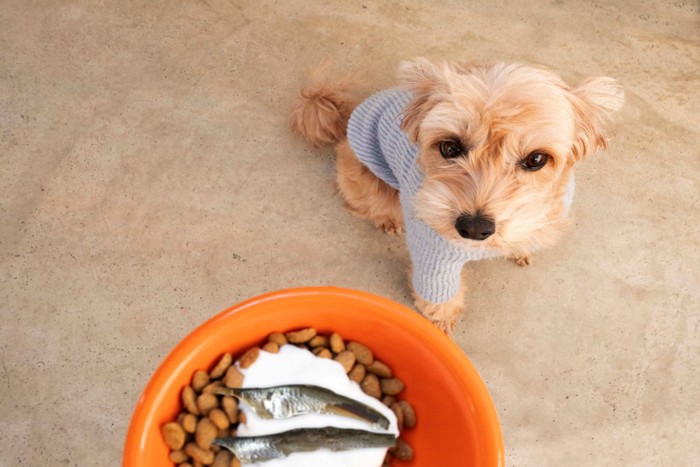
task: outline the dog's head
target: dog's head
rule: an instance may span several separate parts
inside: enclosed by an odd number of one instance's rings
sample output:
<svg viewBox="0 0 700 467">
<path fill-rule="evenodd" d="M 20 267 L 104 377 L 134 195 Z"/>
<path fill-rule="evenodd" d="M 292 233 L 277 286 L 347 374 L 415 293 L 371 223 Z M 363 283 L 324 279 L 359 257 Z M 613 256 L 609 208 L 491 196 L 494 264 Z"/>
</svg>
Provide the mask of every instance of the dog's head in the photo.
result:
<svg viewBox="0 0 700 467">
<path fill-rule="evenodd" d="M 426 178 L 416 200 L 417 215 L 441 235 L 466 247 L 483 246 L 498 249 L 506 255 L 517 255 L 529 252 L 533 247 L 552 243 L 565 224 L 564 199 L 574 163 L 606 146 L 605 127 L 614 112 L 622 107 L 623 93 L 611 78 L 590 78 L 571 88 L 558 77 L 543 69 L 514 65 L 497 64 L 491 67 L 484 67 L 443 64 L 435 65 L 424 59 L 402 63 L 399 73 L 402 81 L 415 97 L 405 110 L 402 128 L 419 147 L 419 162 Z"/>
</svg>

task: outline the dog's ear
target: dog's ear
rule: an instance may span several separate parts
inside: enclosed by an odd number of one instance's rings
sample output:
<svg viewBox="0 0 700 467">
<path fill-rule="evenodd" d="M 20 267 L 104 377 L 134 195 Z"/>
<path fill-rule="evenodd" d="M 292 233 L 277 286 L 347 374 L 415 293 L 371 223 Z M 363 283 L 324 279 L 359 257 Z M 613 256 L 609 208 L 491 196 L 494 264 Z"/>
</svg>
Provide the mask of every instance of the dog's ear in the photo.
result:
<svg viewBox="0 0 700 467">
<path fill-rule="evenodd" d="M 607 149 L 607 141 L 606 128 L 611 121 L 614 114 L 622 108 L 624 101 L 624 93 L 620 87 L 614 79 L 605 77 L 594 77 L 585 80 L 571 90 L 571 100 L 576 120 L 576 132 L 572 152 L 575 160 L 579 160 L 598 151 Z"/>
<path fill-rule="evenodd" d="M 440 99 L 435 91 L 445 87 L 445 80 L 446 66 L 440 67 L 423 58 L 418 58 L 411 61 L 405 61 L 400 64 L 398 71 L 398 76 L 403 86 L 412 92 L 414 97 L 404 110 L 404 115 L 401 128 L 405 131 L 412 142 L 418 142 L 420 124 L 427 113 Z"/>
</svg>

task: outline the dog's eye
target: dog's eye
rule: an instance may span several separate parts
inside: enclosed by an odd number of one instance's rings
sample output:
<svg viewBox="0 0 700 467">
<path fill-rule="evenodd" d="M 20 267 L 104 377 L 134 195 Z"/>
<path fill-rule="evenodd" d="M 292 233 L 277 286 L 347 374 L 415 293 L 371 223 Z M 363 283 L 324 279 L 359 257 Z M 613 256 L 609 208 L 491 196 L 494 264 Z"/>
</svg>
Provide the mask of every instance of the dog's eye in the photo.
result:
<svg viewBox="0 0 700 467">
<path fill-rule="evenodd" d="M 524 169 L 531 171 L 535 171 L 539 170 L 546 165 L 549 160 L 549 156 L 547 154 L 540 152 L 534 152 L 529 154 L 526 158 L 521 161 L 521 164 Z"/>
<path fill-rule="evenodd" d="M 465 154 L 465 149 L 459 141 L 451 140 L 446 140 L 441 142 L 440 141 L 439 149 L 441 154 L 443 158 L 449 159 L 459 157 Z"/>
</svg>

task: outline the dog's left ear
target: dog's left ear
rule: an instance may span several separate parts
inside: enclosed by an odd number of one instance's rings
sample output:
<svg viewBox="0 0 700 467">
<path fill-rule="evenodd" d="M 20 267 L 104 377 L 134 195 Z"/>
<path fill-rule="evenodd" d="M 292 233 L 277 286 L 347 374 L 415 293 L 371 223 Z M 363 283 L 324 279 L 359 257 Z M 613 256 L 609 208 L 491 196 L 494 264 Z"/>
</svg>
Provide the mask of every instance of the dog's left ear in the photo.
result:
<svg viewBox="0 0 700 467">
<path fill-rule="evenodd" d="M 404 61 L 399 65 L 398 76 L 404 87 L 413 93 L 413 100 L 406 106 L 401 127 L 407 134 L 410 140 L 414 143 L 418 141 L 420 126 L 425 116 L 432 107 L 440 101 L 437 91 L 446 88 L 446 76 L 450 71 L 448 64 L 436 65 L 424 58 L 418 58 L 411 61 Z"/>
<path fill-rule="evenodd" d="M 575 139 L 572 151 L 575 160 L 579 160 L 600 150 L 607 149 L 606 128 L 611 121 L 614 114 L 622 108 L 624 101 L 624 93 L 620 87 L 614 79 L 605 77 L 594 77 L 585 80 L 571 90 L 571 101 L 576 117 L 576 130 Z"/>
</svg>

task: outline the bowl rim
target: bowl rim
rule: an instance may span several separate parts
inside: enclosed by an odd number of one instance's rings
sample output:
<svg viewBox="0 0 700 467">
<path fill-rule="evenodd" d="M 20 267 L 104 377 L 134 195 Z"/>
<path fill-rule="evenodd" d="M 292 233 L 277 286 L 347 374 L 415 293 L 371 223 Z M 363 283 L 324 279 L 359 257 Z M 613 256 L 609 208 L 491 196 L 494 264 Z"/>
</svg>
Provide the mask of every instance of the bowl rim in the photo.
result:
<svg viewBox="0 0 700 467">
<path fill-rule="evenodd" d="M 229 307 L 203 322 L 179 341 L 158 366 L 150 378 L 136 404 L 126 432 L 122 463 L 123 467 L 130 467 L 144 447 L 149 416 L 159 399 L 165 396 L 159 389 L 165 385 L 177 366 L 178 361 L 190 342 L 203 339 L 211 328 L 235 314 L 265 302 L 310 295 L 319 296 L 331 296 L 369 303 L 377 305 L 385 311 L 399 314 L 401 318 L 411 321 L 423 331 L 430 335 L 432 341 L 437 341 L 442 343 L 445 356 L 460 366 L 472 382 L 470 397 L 475 400 L 482 409 L 482 417 L 494 451 L 490 457 L 496 461 L 494 466 L 501 467 L 505 465 L 504 445 L 501 428 L 495 406 L 483 379 L 462 349 L 450 338 L 417 312 L 401 304 L 381 296 L 358 290 L 333 286 L 312 286 L 281 289 L 249 298 Z"/>
</svg>

